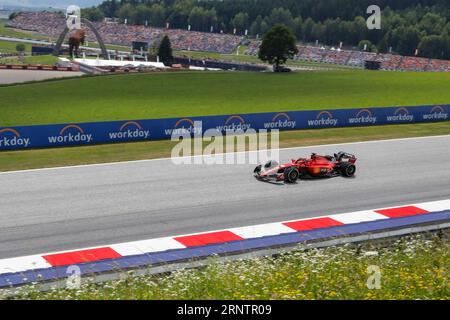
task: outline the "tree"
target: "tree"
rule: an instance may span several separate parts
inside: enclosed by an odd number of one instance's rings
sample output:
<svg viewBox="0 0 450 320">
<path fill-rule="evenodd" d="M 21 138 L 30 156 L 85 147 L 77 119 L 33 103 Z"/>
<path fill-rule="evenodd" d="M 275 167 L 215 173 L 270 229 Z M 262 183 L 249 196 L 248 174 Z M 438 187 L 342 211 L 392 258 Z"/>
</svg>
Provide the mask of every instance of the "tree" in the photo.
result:
<svg viewBox="0 0 450 320">
<path fill-rule="evenodd" d="M 430 35 L 432 36 L 427 36 L 423 38 L 419 45 L 419 55 L 423 57 L 442 59 L 448 59 L 450 56 L 450 45 L 448 36 L 444 36 Z"/>
<path fill-rule="evenodd" d="M 137 13 L 136 14 L 136 19 L 137 23 L 144 26 L 147 20 L 148 23 L 152 21 L 151 17 L 152 13 L 152 11 L 150 7 L 143 5 L 145 4 L 140 4 L 136 9 Z"/>
<path fill-rule="evenodd" d="M 26 49 L 25 45 L 21 43 L 20 43 L 16 45 L 16 50 L 19 54 L 19 61 L 23 62 L 24 60 L 24 52 Z"/>
<path fill-rule="evenodd" d="M 243 33 L 247 28 L 248 30 L 249 22 L 249 16 L 247 13 L 241 12 L 237 14 L 236 15 L 232 21 L 233 27 L 237 29 L 239 33 Z"/>
<path fill-rule="evenodd" d="M 270 28 L 269 26 L 269 23 L 267 21 L 267 17 L 261 22 L 260 29 L 261 35 L 262 35 L 266 34 L 267 30 L 268 32 Z"/>
<path fill-rule="evenodd" d="M 378 44 L 378 53 L 387 53 L 389 51 L 388 42 L 388 34 L 386 34 L 380 41 Z"/>
<path fill-rule="evenodd" d="M 159 4 L 154 4 L 151 8 L 150 18 L 149 22 L 151 26 L 158 27 L 164 27 L 166 22 L 166 15 L 165 10 L 163 6 Z"/>
<path fill-rule="evenodd" d="M 94 7 L 90 8 L 87 8 L 82 10 L 81 16 L 91 21 L 97 21 L 95 22 L 101 21 L 104 19 L 104 15 L 102 11 L 98 8 Z"/>
<path fill-rule="evenodd" d="M 274 70 L 278 71 L 280 65 L 285 63 L 289 58 L 293 58 L 298 52 L 296 45 L 296 40 L 291 30 L 282 24 L 278 24 L 273 27 L 264 35 L 262 43 L 258 55 L 261 60 L 275 65 Z"/>
<path fill-rule="evenodd" d="M 126 22 L 124 21 L 127 20 L 127 24 L 135 24 L 136 20 L 137 11 L 136 10 L 131 4 L 128 3 L 120 7 L 120 9 L 118 9 L 117 14 L 119 18 L 122 22 Z"/>
<path fill-rule="evenodd" d="M 171 66 L 173 62 L 173 54 L 171 44 L 169 37 L 165 35 L 162 40 L 159 47 L 158 54 L 159 57 L 162 62 L 167 66 Z"/>
<path fill-rule="evenodd" d="M 169 15 L 168 19 L 173 28 L 178 28 L 183 29 L 187 27 L 188 23 L 188 19 L 191 11 L 194 6 L 194 0 L 178 0 L 172 5 L 174 6 L 167 11 Z"/>
<path fill-rule="evenodd" d="M 99 5 L 99 9 L 103 12 L 104 15 L 108 17 L 115 17 L 117 9 L 118 9 L 118 1 L 116 0 L 112 0 L 108 1 L 105 1 Z"/>
<path fill-rule="evenodd" d="M 202 27 L 202 22 L 204 19 L 204 14 L 205 16 L 204 9 L 200 7 L 195 7 L 191 10 L 188 20 L 189 25 L 191 25 L 192 30 L 201 31 Z"/>
<path fill-rule="evenodd" d="M 16 51 L 22 54 L 25 50 L 26 48 L 24 44 L 20 43 L 21 44 L 17 44 L 16 47 Z"/>
<path fill-rule="evenodd" d="M 251 23 L 250 30 L 250 34 L 256 36 L 256 35 L 261 33 L 261 24 L 263 20 L 262 16 L 260 14 L 252 24 Z"/>
<path fill-rule="evenodd" d="M 343 40 L 343 38 L 340 33 L 341 20 L 338 18 L 334 20 L 330 19 L 327 19 L 324 23 L 324 42 L 329 45 L 336 44 Z"/>
<path fill-rule="evenodd" d="M 301 17 L 298 17 L 294 19 L 294 33 L 297 39 L 301 39 L 303 36 L 303 27 L 302 29 L 303 22 Z"/>
<path fill-rule="evenodd" d="M 213 27 L 213 30 L 217 29 L 217 21 L 218 23 L 217 13 L 215 9 L 213 8 L 210 10 L 206 10 L 205 13 L 205 22 L 204 20 L 205 26 L 203 31 L 210 31 L 210 28 Z"/>
<path fill-rule="evenodd" d="M 270 17 L 269 18 L 269 22 L 271 27 L 276 25 L 279 24 L 283 24 L 285 25 L 292 30 L 294 27 L 294 21 L 291 13 L 288 9 L 282 8 L 274 8 L 271 13 Z"/>
<path fill-rule="evenodd" d="M 365 50 L 365 51 L 372 52 L 376 51 L 376 47 L 368 40 L 361 40 L 358 45 L 358 49 L 362 51 Z"/>
<path fill-rule="evenodd" d="M 194 7 L 191 12 L 188 20 L 193 30 L 199 31 L 203 31 L 205 32 L 210 31 L 211 26 L 216 29 L 218 20 L 216 11 L 214 8 L 210 10 L 203 9 L 202 7 Z"/>
<path fill-rule="evenodd" d="M 14 12 L 9 15 L 9 20 L 13 20 L 14 19 L 21 14 L 19 13 L 21 12 Z"/>
<path fill-rule="evenodd" d="M 446 21 L 445 17 L 434 13 L 428 12 L 422 19 L 419 24 L 419 28 L 424 31 L 429 35 L 433 35 L 433 34 L 437 35 L 441 33 L 442 29 L 445 27 Z"/>
<path fill-rule="evenodd" d="M 420 40 L 420 32 L 414 27 L 411 26 L 407 27 L 401 27 L 397 29 L 398 43 L 397 48 L 396 48 L 399 53 L 403 55 L 407 55 L 409 56 L 414 55 L 415 51 L 418 47 Z"/>
<path fill-rule="evenodd" d="M 312 29 L 311 36 L 313 41 L 314 41 L 318 40 L 319 42 L 323 42 L 325 37 L 325 26 L 320 22 L 314 24 Z"/>
<path fill-rule="evenodd" d="M 308 17 L 305 21 L 302 28 L 303 38 L 303 40 L 307 41 L 314 41 L 312 35 L 312 31 L 314 27 L 314 21 L 310 18 Z"/>
<path fill-rule="evenodd" d="M 367 28 L 366 21 L 363 17 L 359 16 L 358 16 L 353 20 L 356 36 L 356 41 L 366 40 L 366 33 L 368 29 Z"/>
</svg>

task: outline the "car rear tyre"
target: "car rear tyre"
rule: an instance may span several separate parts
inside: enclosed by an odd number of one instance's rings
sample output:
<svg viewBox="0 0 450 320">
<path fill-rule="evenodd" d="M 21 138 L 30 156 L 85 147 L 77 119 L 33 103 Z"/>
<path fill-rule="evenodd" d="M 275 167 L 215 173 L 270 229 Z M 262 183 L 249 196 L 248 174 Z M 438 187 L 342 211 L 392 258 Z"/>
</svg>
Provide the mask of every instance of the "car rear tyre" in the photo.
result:
<svg viewBox="0 0 450 320">
<path fill-rule="evenodd" d="M 291 183 L 295 183 L 298 179 L 300 174 L 297 168 L 293 167 L 286 169 L 284 174 L 285 178 L 285 182 Z"/>
<path fill-rule="evenodd" d="M 350 163 L 344 163 L 340 165 L 340 170 L 343 176 L 348 177 L 353 177 L 356 171 L 356 166 Z"/>
</svg>

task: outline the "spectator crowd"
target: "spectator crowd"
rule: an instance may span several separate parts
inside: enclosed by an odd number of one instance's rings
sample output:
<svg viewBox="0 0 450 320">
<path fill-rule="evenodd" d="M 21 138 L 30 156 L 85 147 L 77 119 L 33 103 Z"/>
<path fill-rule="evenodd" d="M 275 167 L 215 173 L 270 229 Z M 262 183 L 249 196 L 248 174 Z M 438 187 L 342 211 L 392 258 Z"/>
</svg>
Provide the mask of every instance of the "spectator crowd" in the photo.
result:
<svg viewBox="0 0 450 320">
<path fill-rule="evenodd" d="M 244 37 L 226 34 L 198 32 L 178 29 L 165 29 L 134 25 L 126 25 L 115 22 L 110 21 L 93 23 L 101 35 L 105 43 L 114 45 L 131 46 L 133 41 L 148 42 L 150 47 L 158 44 L 164 35 L 168 35 L 171 41 L 172 47 L 176 50 L 200 51 L 227 54 L 234 52 L 240 44 L 244 43 Z M 363 67 L 366 60 L 380 61 L 382 70 L 425 71 L 450 71 L 450 61 L 415 57 L 408 57 L 391 54 L 379 54 L 370 52 L 351 50 L 345 50 L 315 46 L 298 45 L 299 53 L 293 58 L 296 60 Z M 9 22 L 9 26 L 20 29 L 33 31 L 57 39 L 66 26 L 66 20 L 62 14 L 46 12 L 24 12 L 19 15 Z M 251 40 L 244 54 L 254 56 L 258 54 L 261 41 Z M 87 34 L 87 41 L 96 41 L 95 35 L 88 29 Z"/>
<path fill-rule="evenodd" d="M 165 29 L 133 25 L 126 25 L 115 22 L 99 22 L 94 24 L 102 37 L 104 42 L 108 44 L 126 46 L 131 46 L 133 41 L 139 41 L 148 42 L 150 46 L 158 44 L 164 35 L 168 35 L 171 41 L 172 47 L 176 50 L 186 50 L 212 52 L 222 53 L 226 54 L 234 51 L 243 39 L 242 37 L 226 34 L 197 32 L 177 29 Z M 63 15 L 57 13 L 43 12 L 23 12 L 11 21 L 8 25 L 17 29 L 28 30 L 49 36 L 53 38 L 58 38 L 63 31 L 66 25 L 66 21 Z M 96 41 L 95 35 L 89 30 L 87 30 L 87 41 Z"/>
<path fill-rule="evenodd" d="M 353 66 L 362 68 L 367 60 L 380 62 L 382 70 L 418 71 L 450 71 L 450 61 L 424 58 L 418 57 L 410 57 L 391 54 L 379 54 L 371 52 L 351 50 L 344 50 L 333 48 L 328 48 L 317 46 L 313 46 L 297 45 L 299 51 L 293 60 L 302 61 L 324 63 Z M 256 41 L 251 41 L 245 53 L 248 55 L 257 55 L 258 53 L 260 42 Z"/>
</svg>

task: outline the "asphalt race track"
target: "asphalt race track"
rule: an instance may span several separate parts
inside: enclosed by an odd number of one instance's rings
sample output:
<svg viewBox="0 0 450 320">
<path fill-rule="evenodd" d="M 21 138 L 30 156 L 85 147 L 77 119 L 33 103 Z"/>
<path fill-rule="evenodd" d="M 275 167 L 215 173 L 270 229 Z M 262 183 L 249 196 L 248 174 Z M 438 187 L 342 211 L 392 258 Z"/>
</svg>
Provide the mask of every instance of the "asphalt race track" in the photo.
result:
<svg viewBox="0 0 450 320">
<path fill-rule="evenodd" d="M 12 70 L 2 69 L 0 72 L 0 84 L 8 84 L 21 83 L 31 81 L 39 81 L 51 79 L 71 77 L 81 76 L 84 73 L 80 72 L 54 71 L 49 71 L 27 70 Z"/>
<path fill-rule="evenodd" d="M 307 156 L 312 152 L 331 154 L 342 150 L 356 154 L 358 158 L 356 178 L 339 177 L 322 180 L 303 180 L 294 185 L 273 184 L 256 181 L 251 174 L 255 165 L 175 165 L 169 160 L 161 160 L 31 171 L 0 173 L 0 258 L 4 258 L 159 237 L 324 215 L 436 200 L 448 199 L 450 195 L 450 136 L 396 140 L 282 150 L 280 154 L 282 161 Z"/>
</svg>

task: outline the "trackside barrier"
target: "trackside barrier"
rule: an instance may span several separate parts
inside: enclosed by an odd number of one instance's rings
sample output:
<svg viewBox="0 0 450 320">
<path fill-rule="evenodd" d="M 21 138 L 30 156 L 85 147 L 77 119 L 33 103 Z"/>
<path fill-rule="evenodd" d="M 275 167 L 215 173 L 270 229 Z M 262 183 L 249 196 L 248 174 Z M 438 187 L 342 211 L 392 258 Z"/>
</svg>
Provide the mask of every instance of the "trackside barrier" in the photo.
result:
<svg viewBox="0 0 450 320">
<path fill-rule="evenodd" d="M 234 70 L 250 72 L 260 72 L 264 71 L 268 69 L 268 67 L 254 64 L 243 64 L 230 62 L 216 61 L 204 60 L 200 60 L 188 58 L 181 58 L 177 57 L 173 59 L 175 63 L 178 64 L 193 66 L 204 68 L 220 69 L 225 70 Z"/>
<path fill-rule="evenodd" d="M 0 69 L 24 70 L 32 70 L 53 71 L 79 71 L 75 68 L 69 67 L 63 67 L 48 65 L 31 65 L 11 64 L 0 64 Z"/>
<path fill-rule="evenodd" d="M 265 129 L 269 131 L 273 129 L 288 130 L 358 126 L 371 126 L 378 125 L 444 121 L 449 121 L 450 104 L 445 105 L 436 105 L 401 107 L 391 107 L 305 111 L 295 111 L 275 113 L 266 113 L 175 118 L 140 120 L 82 123 L 5 127 L 0 127 L 0 151 L 33 148 L 43 148 L 67 146 L 99 144 L 138 141 L 159 140 L 170 139 L 173 133 L 179 134 L 194 133 L 194 121 L 202 121 L 202 130 L 215 129 L 223 133 L 229 130 Z"/>
</svg>

